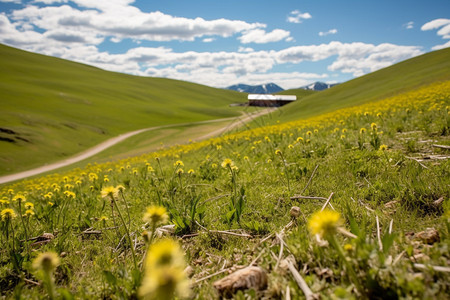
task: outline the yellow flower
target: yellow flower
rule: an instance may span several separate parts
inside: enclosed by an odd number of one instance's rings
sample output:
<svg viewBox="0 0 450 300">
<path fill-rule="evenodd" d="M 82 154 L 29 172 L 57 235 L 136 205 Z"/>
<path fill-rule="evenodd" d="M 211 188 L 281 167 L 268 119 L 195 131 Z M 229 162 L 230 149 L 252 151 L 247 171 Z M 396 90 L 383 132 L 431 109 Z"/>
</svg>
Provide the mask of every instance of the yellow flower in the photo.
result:
<svg viewBox="0 0 450 300">
<path fill-rule="evenodd" d="M 360 134 L 362 134 L 366 133 L 366 128 L 361 128 L 360 130 Z"/>
<path fill-rule="evenodd" d="M 14 201 L 18 201 L 22 202 L 27 200 L 26 199 L 25 196 L 24 196 L 20 194 L 16 194 L 18 195 L 14 196 L 12 200 Z"/>
<path fill-rule="evenodd" d="M 24 206 L 26 210 L 27 209 L 34 209 L 34 204 L 30 202 L 26 202 Z"/>
<path fill-rule="evenodd" d="M 289 149 L 293 149 L 295 147 L 291 144 L 289 144 L 288 147 Z"/>
<path fill-rule="evenodd" d="M 26 217 L 30 217 L 36 214 L 34 212 L 32 209 L 27 209 L 24 214 L 23 216 Z"/>
<path fill-rule="evenodd" d="M 138 292 L 139 296 L 143 299 L 172 299 L 176 296 L 181 297 L 189 296 L 190 292 L 189 287 L 189 282 L 184 271 L 185 267 L 184 255 L 179 245 L 174 240 L 166 239 L 151 245 L 148 251 L 144 267 L 144 275 L 141 286 Z"/>
<path fill-rule="evenodd" d="M 184 170 L 180 168 L 178 170 L 177 168 L 176 174 L 179 176 L 183 174 L 184 172 Z"/>
<path fill-rule="evenodd" d="M 221 165 L 224 168 L 232 168 L 230 167 L 234 166 L 234 162 L 232 160 L 227 158 L 227 159 L 224 160 Z"/>
<path fill-rule="evenodd" d="M 193 174 L 196 172 L 192 169 L 189 169 L 188 172 L 188 174 L 192 175 Z"/>
<path fill-rule="evenodd" d="M 383 151 L 387 150 L 388 146 L 387 148 L 387 145 L 384 145 L 384 144 L 380 146 L 379 149 L 379 150 Z"/>
<path fill-rule="evenodd" d="M 307 131 L 306 134 L 306 135 L 311 136 L 312 134 L 312 132 L 311 131 Z"/>
<path fill-rule="evenodd" d="M 275 152 L 276 155 L 282 155 L 282 154 L 281 150 L 278 150 L 278 148 Z"/>
<path fill-rule="evenodd" d="M 338 227 L 342 223 L 339 213 L 334 211 L 324 210 L 325 211 L 320 211 L 313 214 L 310 218 L 308 224 L 309 229 L 312 234 L 318 234 L 321 236 L 326 236 L 335 233 Z"/>
<path fill-rule="evenodd" d="M 167 211 L 165 207 L 159 206 L 149 206 L 151 207 L 147 207 L 146 213 L 144 214 L 143 221 L 147 223 L 152 223 L 153 227 L 154 226 L 159 223 L 163 223 L 167 222 L 168 218 Z"/>
<path fill-rule="evenodd" d="M 303 142 L 304 141 L 303 137 L 299 137 L 295 140 L 298 142 Z"/>
<path fill-rule="evenodd" d="M 106 222 L 108 219 L 108 217 L 106 216 L 101 216 L 99 219 L 99 221 Z"/>
<path fill-rule="evenodd" d="M 17 216 L 14 210 L 10 208 L 5 208 L 7 209 L 3 209 L 0 214 L 1 215 L 1 219 L 4 221 L 13 219 Z"/>
<path fill-rule="evenodd" d="M 116 188 L 118 192 L 122 192 L 123 193 L 125 189 L 126 188 L 122 185 L 118 185 L 114 188 Z"/>
<path fill-rule="evenodd" d="M 377 124 L 375 123 L 371 123 L 371 128 L 372 130 L 376 130 L 377 128 Z"/>
<path fill-rule="evenodd" d="M 174 164 L 175 167 L 180 167 L 184 166 L 184 164 L 181 160 L 177 160 Z"/>
<path fill-rule="evenodd" d="M 217 164 L 216 163 L 212 163 L 211 166 L 211 168 L 215 169 L 216 167 L 217 169 Z"/>
<path fill-rule="evenodd" d="M 37 257 L 33 262 L 33 268 L 37 270 L 42 270 L 47 273 L 49 273 L 53 271 L 59 264 L 59 258 L 57 254 L 53 252 L 47 252 L 43 253 L 40 253 Z"/>
<path fill-rule="evenodd" d="M 353 250 L 353 246 L 350 244 L 345 244 L 344 246 L 344 250 L 348 251 L 352 251 Z"/>
<path fill-rule="evenodd" d="M 118 189 L 112 186 L 107 186 L 109 187 L 105 187 L 101 190 L 101 194 L 102 198 L 106 198 L 108 197 L 112 198 L 117 197 Z"/>
</svg>

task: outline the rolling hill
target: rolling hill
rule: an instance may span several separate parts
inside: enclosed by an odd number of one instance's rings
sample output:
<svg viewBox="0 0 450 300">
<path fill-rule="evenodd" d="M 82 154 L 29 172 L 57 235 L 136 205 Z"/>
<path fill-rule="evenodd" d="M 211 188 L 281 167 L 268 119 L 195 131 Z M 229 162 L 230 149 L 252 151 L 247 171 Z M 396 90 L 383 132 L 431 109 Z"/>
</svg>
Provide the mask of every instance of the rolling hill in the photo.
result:
<svg viewBox="0 0 450 300">
<path fill-rule="evenodd" d="M 335 86 L 319 93 L 314 93 L 280 109 L 278 113 L 278 119 L 283 122 L 309 117 L 336 110 L 340 108 L 349 107 L 393 96 L 434 82 L 450 80 L 450 48 L 448 48 L 418 56 L 366 75 Z M 282 94 L 295 94 L 297 90 L 287 90 Z"/>
<path fill-rule="evenodd" d="M 0 175 L 22 170 L 61 159 L 79 152 L 113 136 L 129 131 L 153 126 L 206 120 L 237 116 L 242 108 L 236 107 L 229 107 L 229 103 L 246 101 L 239 92 L 208 87 L 187 82 L 160 78 L 141 77 L 106 71 L 90 66 L 57 58 L 31 53 L 0 44 L 0 64 L 2 71 L 0 75 Z"/>
</svg>

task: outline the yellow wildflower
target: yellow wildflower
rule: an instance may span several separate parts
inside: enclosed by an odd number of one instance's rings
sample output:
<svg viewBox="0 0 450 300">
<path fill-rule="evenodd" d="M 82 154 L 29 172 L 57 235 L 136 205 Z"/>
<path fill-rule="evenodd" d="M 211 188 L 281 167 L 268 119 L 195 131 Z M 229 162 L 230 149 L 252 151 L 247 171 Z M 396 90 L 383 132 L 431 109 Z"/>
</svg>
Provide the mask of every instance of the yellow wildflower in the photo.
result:
<svg viewBox="0 0 450 300">
<path fill-rule="evenodd" d="M 141 286 L 138 292 L 139 296 L 144 299 L 172 299 L 176 296 L 181 297 L 185 297 L 189 295 L 189 282 L 184 271 L 185 267 L 184 255 L 179 245 L 174 240 L 166 239 L 151 245 L 148 251 L 144 267 L 144 275 Z"/>
<path fill-rule="evenodd" d="M 387 145 L 384 145 L 384 144 L 380 146 L 379 149 L 379 150 L 383 151 L 387 150 L 388 146 L 387 148 Z"/>
<path fill-rule="evenodd" d="M 168 218 L 167 211 L 165 207 L 159 206 L 149 206 L 151 207 L 147 207 L 146 213 L 144 214 L 143 221 L 147 223 L 148 222 L 152 224 L 154 226 L 159 223 L 163 223 L 167 222 Z"/>
<path fill-rule="evenodd" d="M 26 202 L 24 206 L 26 210 L 27 209 L 32 209 L 30 210 L 34 209 L 34 204 L 30 202 Z"/>
<path fill-rule="evenodd" d="M 230 167 L 234 166 L 234 162 L 232 160 L 227 158 L 227 159 L 224 160 L 221 165 L 224 168 L 232 168 Z"/>
<path fill-rule="evenodd" d="M 313 214 L 309 220 L 308 225 L 309 229 L 312 234 L 318 234 L 321 236 L 326 236 L 335 233 L 339 225 L 341 225 L 341 221 L 340 214 L 334 211 L 324 210 L 325 211 L 320 211 Z"/>
<path fill-rule="evenodd" d="M 112 198 L 117 197 L 118 189 L 112 186 L 107 186 L 109 187 L 105 187 L 101 190 L 101 194 L 102 198 L 106 198 L 108 197 Z"/>
<path fill-rule="evenodd" d="M 181 160 L 177 160 L 174 164 L 175 167 L 180 167 L 184 166 L 184 164 Z"/>
<path fill-rule="evenodd" d="M 0 214 L 3 221 L 5 221 L 13 219 L 17 216 L 14 210 L 10 208 L 5 208 L 7 209 L 3 209 Z"/>
<path fill-rule="evenodd" d="M 37 257 L 33 262 L 33 268 L 37 270 L 42 270 L 47 273 L 49 273 L 53 271 L 59 264 L 59 258 L 57 254 L 53 252 L 47 252 L 43 253 L 40 253 Z"/>
</svg>

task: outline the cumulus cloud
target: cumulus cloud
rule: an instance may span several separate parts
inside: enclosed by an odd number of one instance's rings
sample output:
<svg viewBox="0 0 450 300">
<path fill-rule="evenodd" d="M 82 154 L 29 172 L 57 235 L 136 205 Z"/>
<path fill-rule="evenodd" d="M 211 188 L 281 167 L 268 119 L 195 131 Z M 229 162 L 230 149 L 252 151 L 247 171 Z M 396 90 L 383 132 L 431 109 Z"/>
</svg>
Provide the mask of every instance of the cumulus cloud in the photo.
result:
<svg viewBox="0 0 450 300">
<path fill-rule="evenodd" d="M 265 30 L 261 29 L 255 29 L 244 32 L 241 37 L 237 38 L 244 44 L 253 43 L 257 43 L 261 44 L 265 43 L 276 42 L 283 40 L 290 41 L 290 32 L 285 30 L 280 29 L 276 29 L 270 32 L 266 32 Z"/>
<path fill-rule="evenodd" d="M 302 23 L 302 21 L 308 19 L 309 19 L 313 17 L 308 13 L 302 13 L 298 10 L 291 11 L 287 18 L 287 22 L 292 23 Z"/>
<path fill-rule="evenodd" d="M 207 20 L 200 18 L 190 19 L 192 18 L 175 17 L 158 11 L 146 13 L 141 11 L 136 7 L 128 5 L 134 1 L 126 0 L 105 1 L 101 0 L 92 1 L 88 0 L 74 0 L 74 2 L 85 9 L 81 10 L 67 5 L 41 7 L 30 5 L 22 9 L 13 11 L 11 16 L 12 20 L 18 23 L 29 23 L 43 30 L 51 30 L 55 28 L 78 31 L 85 34 L 109 36 L 118 39 L 130 38 L 153 41 L 164 41 L 179 40 L 192 41 L 197 38 L 217 36 L 224 37 L 229 37 L 237 33 L 263 27 L 265 24 L 255 23 L 248 23 L 244 21 L 223 19 Z"/>
<path fill-rule="evenodd" d="M 325 32 L 319 32 L 319 36 L 323 36 L 332 35 L 336 34 L 338 32 L 337 29 L 331 29 Z"/>
<path fill-rule="evenodd" d="M 424 24 L 421 28 L 422 31 L 433 30 L 439 29 L 436 34 L 444 39 L 450 39 L 450 19 L 446 19 L 442 18 L 440 19 L 436 19 L 431 21 Z M 450 42 L 446 42 L 446 43 L 432 47 L 433 50 L 437 50 L 449 47 L 450 46 Z"/>
</svg>

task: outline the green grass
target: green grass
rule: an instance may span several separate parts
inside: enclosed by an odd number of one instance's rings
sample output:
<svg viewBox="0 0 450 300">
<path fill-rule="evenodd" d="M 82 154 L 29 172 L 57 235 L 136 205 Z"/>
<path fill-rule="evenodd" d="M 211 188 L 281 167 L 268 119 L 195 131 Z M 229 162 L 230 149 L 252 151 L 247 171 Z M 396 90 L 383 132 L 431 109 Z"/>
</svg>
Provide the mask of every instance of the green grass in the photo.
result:
<svg viewBox="0 0 450 300">
<path fill-rule="evenodd" d="M 306 118 L 333 111 L 337 109 L 358 105 L 382 99 L 409 91 L 428 84 L 439 81 L 445 81 L 450 79 L 450 49 L 448 48 L 422 55 L 352 80 L 335 86 L 327 90 L 313 93 L 306 97 L 301 93 L 298 101 L 282 108 L 278 113 L 277 120 L 283 122 Z M 297 94 L 299 90 L 287 90 L 282 94 Z"/>
<path fill-rule="evenodd" d="M 157 248 L 163 237 L 146 238 L 156 227 L 142 220 L 148 206 L 163 206 L 168 212 L 168 224 L 175 225 L 173 233 L 166 236 L 182 245 L 185 261 L 192 269 L 192 299 L 209 299 L 217 296 L 213 282 L 253 261 L 267 272 L 268 286 L 260 291 L 244 290 L 231 295 L 234 299 L 285 298 L 288 287 L 292 299 L 304 299 L 303 294 L 282 259 L 288 258 L 313 292 L 326 299 L 433 298 L 439 299 L 449 294 L 448 273 L 434 270 L 436 266 L 449 268 L 450 218 L 449 192 L 450 166 L 448 150 L 432 146 L 450 144 L 450 81 L 399 95 L 394 98 L 341 110 L 305 120 L 236 133 L 207 141 L 185 145 L 103 164 L 92 164 L 83 168 L 0 187 L 1 209 L 14 209 L 18 216 L 11 220 L 4 217 L 0 225 L 0 241 L 4 246 L 0 253 L 0 277 L 1 295 L 7 298 L 18 297 L 36 299 L 48 296 L 46 279 L 31 266 L 40 252 L 55 251 L 62 261 L 53 273 L 56 295 L 83 299 L 96 298 L 135 298 L 141 286 L 146 284 L 143 274 L 153 271 L 140 264 L 135 268 L 130 247 L 134 247 L 138 263 L 147 255 L 157 255 L 158 251 L 147 250 L 150 244 Z M 335 232 L 333 224 L 320 243 L 309 228 L 308 222 L 323 206 L 328 197 L 341 219 L 340 226 L 353 234 L 355 238 Z M 32 244 L 30 252 L 25 238 L 41 236 L 44 231 L 56 236 L 41 247 Z M 34 204 L 35 215 L 22 219 L 23 207 L 16 198 L 21 194 Z M 439 232 L 439 238 L 429 242 L 420 236 L 429 227 Z M 119 185 L 126 188 L 113 199 L 101 192 Z M 296 205 L 301 212 L 294 221 L 289 211 Z M 168 270 L 168 276 L 184 275 L 178 268 Z M 298 195 L 314 197 L 306 200 Z"/>
<path fill-rule="evenodd" d="M 86 149 L 110 137 L 129 131 L 158 125 L 182 123 L 238 116 L 243 108 L 229 107 L 229 103 L 246 102 L 245 96 L 237 92 L 212 88 L 187 82 L 158 78 L 149 78 L 104 71 L 94 67 L 51 57 L 31 53 L 0 45 L 0 65 L 5 72 L 0 73 L 0 91 L 2 98 L 0 105 L 0 128 L 11 130 L 15 133 L 0 132 L 0 175 L 27 169 L 61 159 Z"/>
</svg>

